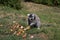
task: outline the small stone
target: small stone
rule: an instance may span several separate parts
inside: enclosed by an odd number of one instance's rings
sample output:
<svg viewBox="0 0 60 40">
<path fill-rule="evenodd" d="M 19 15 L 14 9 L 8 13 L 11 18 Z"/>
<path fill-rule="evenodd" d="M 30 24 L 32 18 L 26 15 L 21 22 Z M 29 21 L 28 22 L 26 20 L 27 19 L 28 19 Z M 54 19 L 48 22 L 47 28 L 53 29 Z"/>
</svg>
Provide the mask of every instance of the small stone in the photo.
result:
<svg viewBox="0 0 60 40">
<path fill-rule="evenodd" d="M 31 37 L 30 35 L 30 38 L 34 38 L 33 34 Z"/>
</svg>

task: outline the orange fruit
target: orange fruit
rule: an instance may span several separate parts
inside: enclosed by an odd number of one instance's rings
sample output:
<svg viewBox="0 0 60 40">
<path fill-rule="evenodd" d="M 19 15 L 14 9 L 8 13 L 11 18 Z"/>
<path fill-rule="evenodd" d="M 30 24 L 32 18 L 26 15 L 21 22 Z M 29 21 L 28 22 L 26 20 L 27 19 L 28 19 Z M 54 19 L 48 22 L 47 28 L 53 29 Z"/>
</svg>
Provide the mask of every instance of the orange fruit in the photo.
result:
<svg viewBox="0 0 60 40">
<path fill-rule="evenodd" d="M 21 37 L 26 38 L 27 33 L 26 35 L 26 33 Z"/>
<path fill-rule="evenodd" d="M 19 32 L 15 35 L 19 36 L 21 33 L 22 32 Z"/>
</svg>

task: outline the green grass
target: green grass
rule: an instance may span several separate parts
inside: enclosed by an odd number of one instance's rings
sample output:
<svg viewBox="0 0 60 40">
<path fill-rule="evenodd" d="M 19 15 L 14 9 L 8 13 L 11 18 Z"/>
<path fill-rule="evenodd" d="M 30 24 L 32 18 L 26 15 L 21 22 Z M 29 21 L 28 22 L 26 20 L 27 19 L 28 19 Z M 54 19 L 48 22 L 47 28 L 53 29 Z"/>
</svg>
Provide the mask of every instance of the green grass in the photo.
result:
<svg viewBox="0 0 60 40">
<path fill-rule="evenodd" d="M 25 40 L 25 39 L 23 39 L 21 36 L 16 36 L 17 35 L 9 34 L 9 30 L 12 24 L 13 24 L 13 21 L 16 21 L 18 23 L 22 25 L 25 27 L 28 25 L 26 24 L 26 19 L 25 18 L 28 13 L 32 13 L 33 12 L 33 13 L 36 13 L 40 18 L 42 25 L 40 30 L 38 30 L 36 28 L 34 28 L 27 31 L 26 31 L 27 33 L 28 34 L 26 40 L 40 40 L 41 39 L 41 40 L 45 40 L 46 37 L 46 40 L 60 40 L 60 31 L 59 31 L 60 30 L 60 8 L 57 8 L 57 7 L 50 7 L 48 8 L 47 6 L 44 5 L 39 5 L 39 4 L 37 4 L 36 5 L 32 3 L 31 5 L 34 7 L 34 6 L 36 6 L 36 8 L 38 8 L 38 10 L 36 11 L 36 9 L 35 10 L 30 11 L 31 9 L 30 9 L 31 7 L 28 7 L 28 5 L 26 6 L 26 4 L 24 5 L 23 9 L 20 10 L 16 10 L 6 6 L 0 6 L 0 25 L 2 24 L 3 26 L 0 26 L 0 40 Z M 29 38 L 29 34 L 31 34 L 35 36 L 33 39 Z M 25 17 L 20 17 L 21 15 Z M 38 37 L 38 35 L 41 36 L 41 37 Z M 42 37 L 42 35 L 43 35 L 44 37 Z M 44 36 L 46 35 L 47 37 Z M 44 33 L 44 34 L 41 33 Z M 27 7 L 25 8 L 25 7 Z M 36 34 L 34 35 L 34 34 Z M 44 35 L 44 34 L 46 34 Z M 33 5 L 32 4 L 33 4 Z M 33 8 L 34 9 L 34 8 Z M 42 35 L 41 34 L 42 34 Z M 35 35 L 36 35 L 36 36 Z M 45 38 L 44 38 L 45 37 Z M 48 37 L 48 38 L 47 38 Z"/>
</svg>

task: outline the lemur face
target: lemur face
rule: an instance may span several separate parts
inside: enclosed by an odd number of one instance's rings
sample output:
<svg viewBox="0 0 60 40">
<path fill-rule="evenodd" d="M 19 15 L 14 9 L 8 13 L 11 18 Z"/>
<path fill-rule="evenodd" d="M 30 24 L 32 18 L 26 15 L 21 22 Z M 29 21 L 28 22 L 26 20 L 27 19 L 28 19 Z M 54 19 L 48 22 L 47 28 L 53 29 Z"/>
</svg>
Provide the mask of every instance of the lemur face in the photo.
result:
<svg viewBox="0 0 60 40">
<path fill-rule="evenodd" d="M 35 15 L 33 14 L 28 14 L 28 17 L 30 21 L 31 21 L 35 20 Z"/>
</svg>

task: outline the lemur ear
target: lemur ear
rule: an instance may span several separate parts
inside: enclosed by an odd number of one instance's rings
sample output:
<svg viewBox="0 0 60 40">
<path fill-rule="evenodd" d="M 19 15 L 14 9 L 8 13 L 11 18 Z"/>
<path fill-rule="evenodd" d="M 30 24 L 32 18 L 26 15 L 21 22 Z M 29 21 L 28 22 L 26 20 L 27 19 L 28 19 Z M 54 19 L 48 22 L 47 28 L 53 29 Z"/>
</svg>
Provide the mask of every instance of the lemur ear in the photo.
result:
<svg viewBox="0 0 60 40">
<path fill-rule="evenodd" d="M 30 14 L 27 14 L 28 17 Z"/>
<path fill-rule="evenodd" d="M 34 13 L 32 16 L 34 17 Z"/>
</svg>

